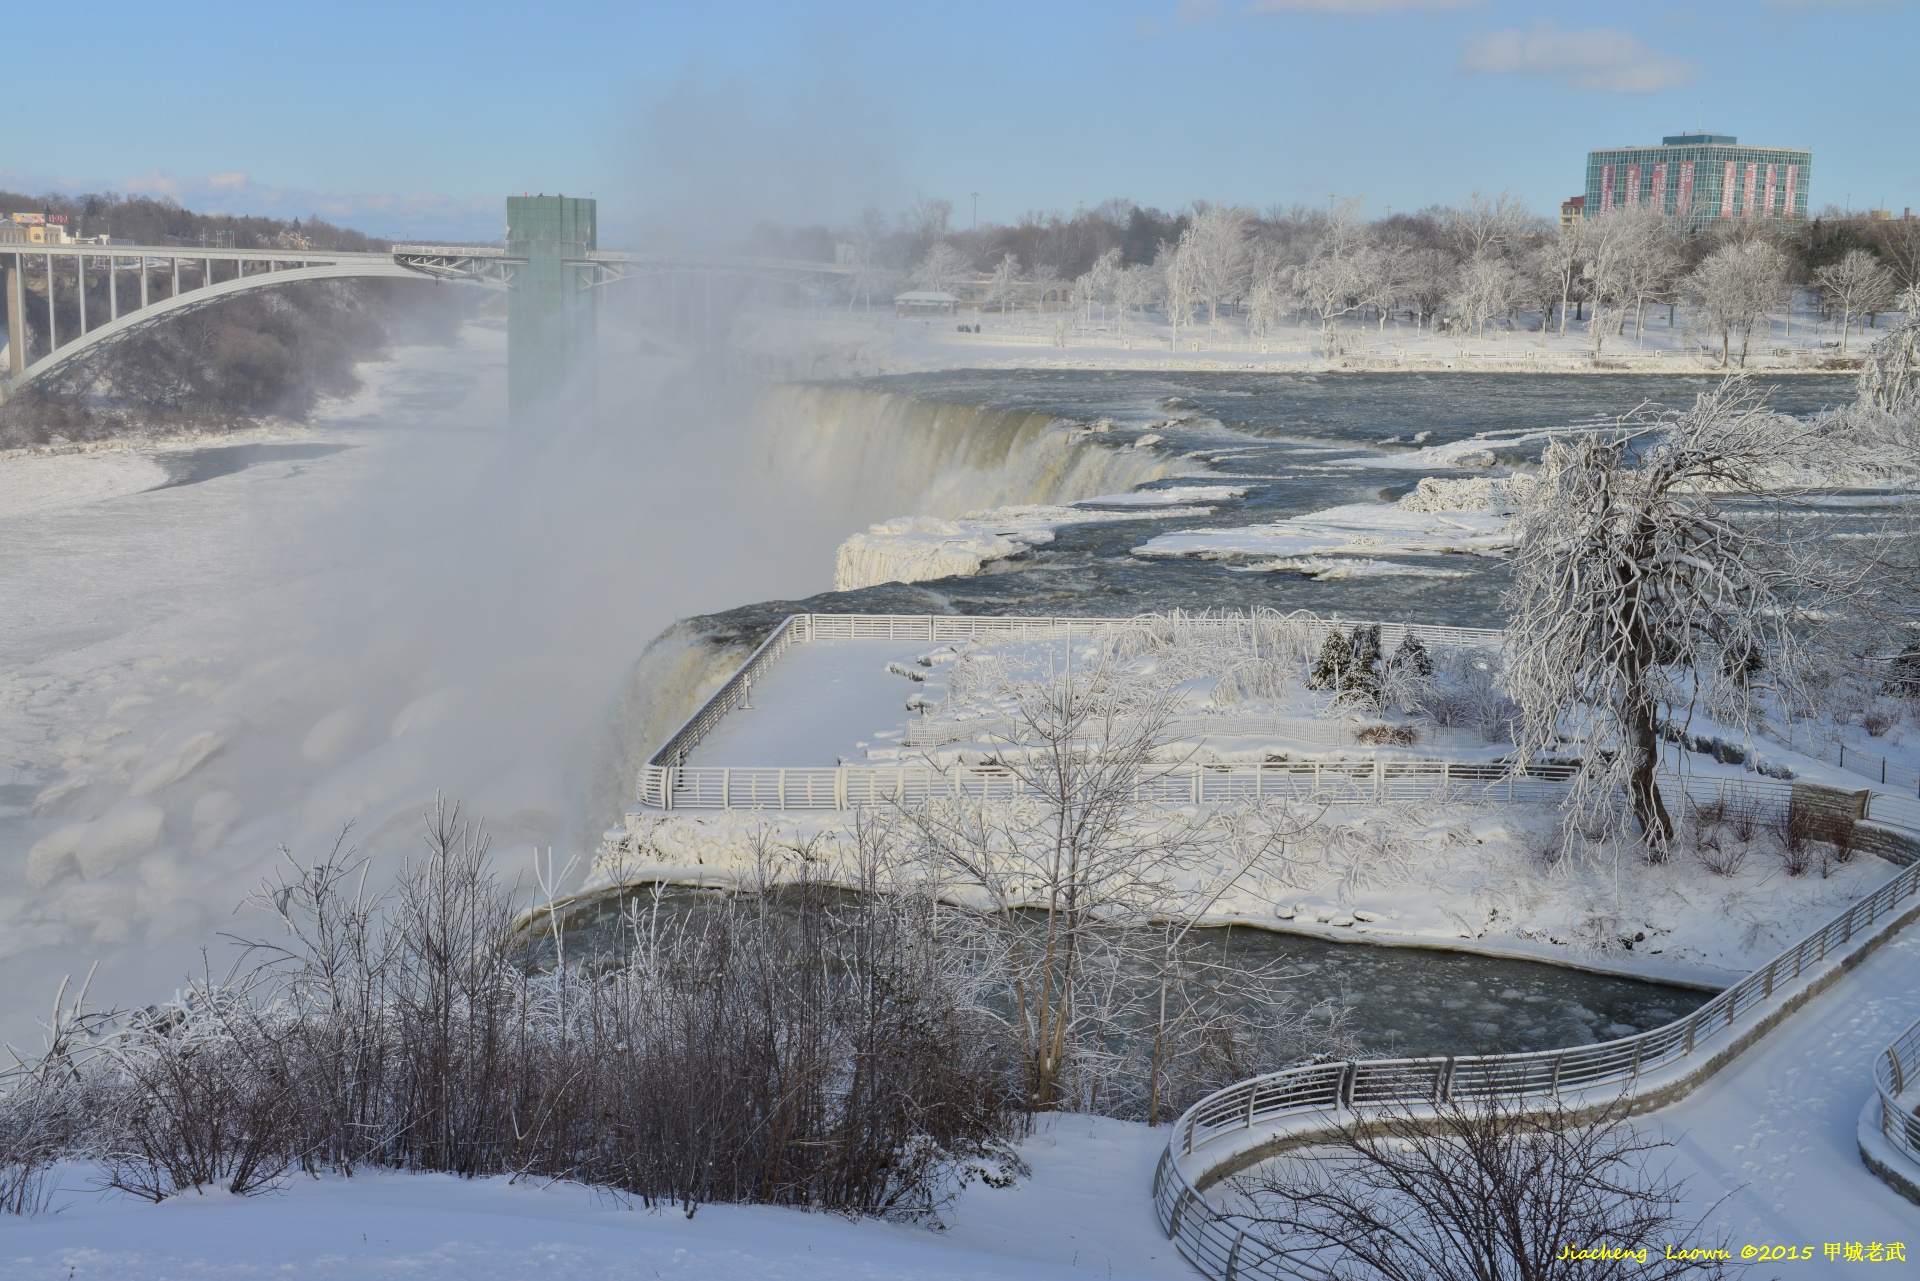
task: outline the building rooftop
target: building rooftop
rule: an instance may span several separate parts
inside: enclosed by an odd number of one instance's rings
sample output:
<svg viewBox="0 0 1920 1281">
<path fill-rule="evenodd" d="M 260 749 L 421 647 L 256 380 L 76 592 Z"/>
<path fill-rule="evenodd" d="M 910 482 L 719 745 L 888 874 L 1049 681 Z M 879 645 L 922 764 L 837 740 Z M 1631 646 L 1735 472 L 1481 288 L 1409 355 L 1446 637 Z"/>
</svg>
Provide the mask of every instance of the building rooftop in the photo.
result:
<svg viewBox="0 0 1920 1281">
<path fill-rule="evenodd" d="M 1695 132 L 1664 136 L 1662 140 L 1662 146 L 1727 145 L 1738 145 L 1737 136 L 1702 132 Z"/>
</svg>

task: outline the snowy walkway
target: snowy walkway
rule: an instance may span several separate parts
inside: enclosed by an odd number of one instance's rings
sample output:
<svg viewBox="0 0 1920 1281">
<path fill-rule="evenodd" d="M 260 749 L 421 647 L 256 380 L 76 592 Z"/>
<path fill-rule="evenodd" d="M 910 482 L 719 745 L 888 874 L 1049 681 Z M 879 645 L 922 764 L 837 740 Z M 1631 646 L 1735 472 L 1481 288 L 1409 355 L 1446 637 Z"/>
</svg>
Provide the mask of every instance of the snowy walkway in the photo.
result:
<svg viewBox="0 0 1920 1281">
<path fill-rule="evenodd" d="M 1023 1146 L 1035 1175 L 1011 1191 L 974 1186 L 963 1195 L 948 1232 L 766 1207 L 707 1206 L 690 1220 L 676 1210 L 648 1212 L 569 1186 L 385 1174 L 291 1182 L 285 1193 L 254 1198 L 186 1197 L 157 1206 L 82 1191 L 65 1194 L 66 1212 L 9 1224 L 0 1240 L 0 1276 L 21 1281 L 173 1281 L 282 1275 L 318 1279 L 459 1278 L 464 1281 L 679 1277 L 716 1281 L 759 1281 L 764 1278 L 898 1278 L 910 1281 L 1065 1281 L 1069 1278 L 1181 1278 L 1195 1276 L 1155 1226 L 1148 1195 L 1152 1167 L 1167 1131 L 1078 1116 L 1057 1121 Z"/>
<path fill-rule="evenodd" d="M 1860 1112 L 1874 1091 L 1872 1064 L 1883 1049 L 1920 1016 L 1920 926 L 1910 926 L 1854 971 L 1768 1034 L 1763 1041 L 1688 1099 L 1657 1114 L 1659 1123 L 1678 1146 L 1675 1173 L 1689 1175 L 1695 1214 L 1727 1194 L 1712 1218 L 1737 1244 L 1906 1241 L 1909 1258 L 1920 1256 L 1920 1211 L 1871 1174 L 1859 1158 L 1856 1134 Z M 1825 1275 L 1844 1266 L 1817 1261 L 1792 1267 L 1794 1276 Z"/>
<path fill-rule="evenodd" d="M 889 662 L 909 663 L 932 646 L 924 639 L 819 640 L 791 648 L 752 688 L 753 709 L 732 711 L 689 755 L 689 766 L 742 766 L 833 767 L 844 757 L 858 762 L 864 755 L 860 745 L 874 740 L 880 731 L 890 731 L 896 738 L 904 731 L 909 714 L 904 703 L 920 687 L 885 670 Z"/>
</svg>

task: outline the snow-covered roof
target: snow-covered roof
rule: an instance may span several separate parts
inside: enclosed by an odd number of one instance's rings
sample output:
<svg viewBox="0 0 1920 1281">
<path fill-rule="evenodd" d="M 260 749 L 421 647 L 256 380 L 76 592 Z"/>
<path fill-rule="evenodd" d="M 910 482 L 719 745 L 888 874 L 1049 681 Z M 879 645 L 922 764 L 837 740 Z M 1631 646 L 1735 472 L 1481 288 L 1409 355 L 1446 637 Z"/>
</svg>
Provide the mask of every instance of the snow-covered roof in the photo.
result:
<svg viewBox="0 0 1920 1281">
<path fill-rule="evenodd" d="M 960 300 L 955 294 L 937 291 L 909 291 L 894 295 L 894 302 L 919 303 L 956 303 Z"/>
</svg>

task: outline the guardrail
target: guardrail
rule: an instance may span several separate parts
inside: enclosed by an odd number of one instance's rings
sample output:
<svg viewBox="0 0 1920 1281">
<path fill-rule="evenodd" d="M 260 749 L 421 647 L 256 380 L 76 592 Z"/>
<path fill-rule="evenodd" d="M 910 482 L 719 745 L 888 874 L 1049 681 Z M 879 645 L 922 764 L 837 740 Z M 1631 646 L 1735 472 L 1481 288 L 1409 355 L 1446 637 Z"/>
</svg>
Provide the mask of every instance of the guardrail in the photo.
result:
<svg viewBox="0 0 1920 1281">
<path fill-rule="evenodd" d="M 1164 615 L 1094 618 L 1008 616 L 795 614 L 785 618 L 734 674 L 651 756 L 639 779 L 640 800 L 646 804 L 649 770 L 680 769 L 693 748 L 730 712 L 750 697 L 751 687 L 792 645 L 834 639 L 922 639 L 931 644 L 981 638 L 1038 639 L 1087 635 L 1127 626 L 1146 626 L 1166 620 Z M 1333 627 L 1380 626 L 1383 645 L 1399 645 L 1410 631 L 1430 643 L 1492 647 L 1503 643 L 1503 630 L 1348 620 L 1293 613 L 1279 616 L 1237 615 L 1182 617 L 1179 625 L 1195 630 L 1229 633 L 1284 620 L 1304 624 L 1320 639 Z"/>
<path fill-rule="evenodd" d="M 1254 713 L 1205 713 L 1170 718 L 1163 727 L 1162 736 L 1169 740 L 1214 736 L 1229 737 L 1259 736 L 1334 748 L 1345 747 L 1410 746 L 1411 742 L 1395 742 L 1381 734 L 1401 728 L 1394 724 L 1361 724 Z M 984 717 L 972 720 L 945 720 L 923 717 L 909 721 L 900 743 L 905 747 L 925 748 L 983 739 L 999 746 L 1012 742 L 1018 731 L 1016 722 L 1003 717 Z"/>
<path fill-rule="evenodd" d="M 1786 989 L 1834 956 L 1882 934 L 1901 918 L 1900 908 L 1920 890 L 1920 863 L 1912 863 L 1854 906 L 1681 1020 L 1631 1036 L 1588 1046 L 1514 1054 L 1344 1061 L 1297 1066 L 1239 1083 L 1201 1099 L 1182 1116 L 1154 1174 L 1154 1204 L 1160 1224 L 1188 1259 L 1213 1278 L 1290 1278 L 1233 1217 L 1208 1201 L 1182 1164 L 1210 1143 L 1266 1125 L 1304 1143 L 1323 1136 L 1372 1109 L 1418 1109 L 1470 1098 L 1553 1099 L 1599 1090 L 1630 1096 L 1653 1071 L 1695 1060 L 1702 1075 L 1717 1066 L 1737 1028 L 1758 1024 L 1763 1013 L 1785 1013 Z M 1883 1114 L 1901 1118 L 1906 1140 L 1920 1145 L 1920 1127 L 1909 1112 L 1884 1110 L 1888 1083 L 1904 1083 L 1920 1058 L 1919 1025 L 1882 1058 L 1892 1076 L 1882 1084 Z M 1227 1149 L 1197 1177 L 1201 1184 L 1227 1163 L 1243 1169 L 1251 1154 L 1244 1146 Z"/>
<path fill-rule="evenodd" d="M 1374 760 L 1350 762 L 1283 762 L 1212 765 L 1182 764 L 1143 768 L 1134 785 L 1133 801 L 1145 805 L 1227 804 L 1270 799 L 1318 800 L 1333 804 L 1376 804 L 1440 798 L 1529 803 L 1563 797 L 1578 766 L 1544 765 L 1516 773 L 1504 762 Z M 892 767 L 688 767 L 647 765 L 639 772 L 639 802 L 648 808 L 845 809 L 964 796 L 979 799 L 1009 798 L 1027 793 L 1025 782 L 1006 766 Z"/>
<path fill-rule="evenodd" d="M 1920 1022 L 1917 1022 L 1887 1048 L 1875 1063 L 1874 1076 L 1881 1103 L 1881 1130 L 1888 1140 L 1905 1155 L 1920 1166 L 1920 1114 L 1913 1100 L 1903 1097 L 1909 1087 L 1920 1083 Z"/>
</svg>

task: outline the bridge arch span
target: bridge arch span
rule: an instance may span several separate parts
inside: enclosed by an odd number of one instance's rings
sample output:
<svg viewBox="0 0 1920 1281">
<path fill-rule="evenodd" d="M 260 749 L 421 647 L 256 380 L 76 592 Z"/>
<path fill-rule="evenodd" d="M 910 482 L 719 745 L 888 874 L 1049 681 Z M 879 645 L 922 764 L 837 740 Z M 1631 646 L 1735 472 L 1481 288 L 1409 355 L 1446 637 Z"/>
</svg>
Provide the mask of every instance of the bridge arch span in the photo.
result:
<svg viewBox="0 0 1920 1281">
<path fill-rule="evenodd" d="M 397 278 L 417 280 L 431 279 L 418 271 L 400 266 L 383 255 L 366 260 L 340 261 L 276 269 L 249 275 L 241 275 L 155 301 L 120 315 L 39 357 L 6 382 L 1 401 L 81 358 L 173 316 L 204 307 L 234 295 L 301 281 L 349 278 Z"/>
</svg>

